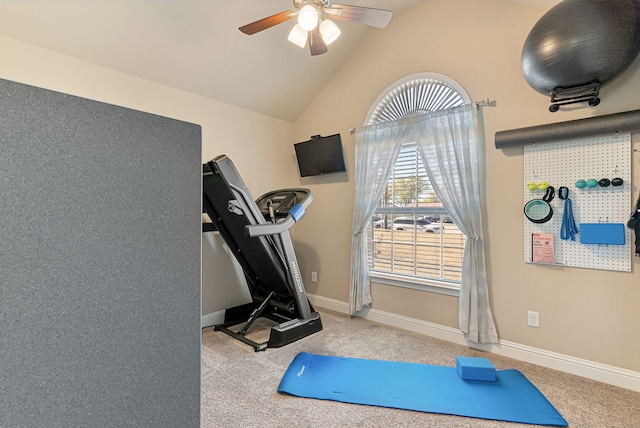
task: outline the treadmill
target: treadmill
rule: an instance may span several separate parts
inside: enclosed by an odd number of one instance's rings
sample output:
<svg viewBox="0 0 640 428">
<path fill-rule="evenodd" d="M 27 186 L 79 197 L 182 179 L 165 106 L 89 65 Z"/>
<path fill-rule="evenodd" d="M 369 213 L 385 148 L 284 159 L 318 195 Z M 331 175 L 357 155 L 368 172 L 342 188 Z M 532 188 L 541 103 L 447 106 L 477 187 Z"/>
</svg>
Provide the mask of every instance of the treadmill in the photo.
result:
<svg viewBox="0 0 640 428">
<path fill-rule="evenodd" d="M 225 310 L 224 322 L 214 328 L 253 347 L 256 352 L 271 348 L 278 348 L 322 330 L 321 319 L 308 300 L 297 261 L 289 230 L 302 217 L 313 198 L 309 189 L 294 188 L 271 191 L 254 201 L 230 158 L 225 155 L 220 155 L 203 165 L 203 212 L 209 216 L 211 224 L 203 223 L 203 231 L 217 230 L 243 269 L 253 302 Z M 268 342 L 258 343 L 246 337 L 254 323 L 261 316 L 278 323 L 271 328 Z"/>
</svg>

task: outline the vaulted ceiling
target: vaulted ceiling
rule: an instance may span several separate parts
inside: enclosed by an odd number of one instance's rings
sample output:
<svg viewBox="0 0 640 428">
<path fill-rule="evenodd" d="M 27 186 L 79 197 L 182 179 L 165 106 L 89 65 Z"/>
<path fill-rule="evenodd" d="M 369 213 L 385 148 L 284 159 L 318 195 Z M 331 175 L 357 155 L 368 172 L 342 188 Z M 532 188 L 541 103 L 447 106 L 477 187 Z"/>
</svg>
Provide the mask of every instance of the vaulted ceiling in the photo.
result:
<svg viewBox="0 0 640 428">
<path fill-rule="evenodd" d="M 329 47 L 329 53 L 313 56 L 286 40 L 293 23 L 285 23 L 250 36 L 240 33 L 238 27 L 264 17 L 294 8 L 290 0 L 116 0 L 86 1 L 22 0 L 18 1 L 0 1 L 0 34 L 12 38 L 139 77 L 288 121 L 294 121 L 317 94 L 369 31 L 385 31 L 342 21 L 336 21 L 342 31 L 341 37 Z M 396 14 L 424 0 L 340 0 L 341 3 L 391 10 Z M 560 0 L 512 0 L 524 3 L 537 4 L 546 9 Z"/>
</svg>

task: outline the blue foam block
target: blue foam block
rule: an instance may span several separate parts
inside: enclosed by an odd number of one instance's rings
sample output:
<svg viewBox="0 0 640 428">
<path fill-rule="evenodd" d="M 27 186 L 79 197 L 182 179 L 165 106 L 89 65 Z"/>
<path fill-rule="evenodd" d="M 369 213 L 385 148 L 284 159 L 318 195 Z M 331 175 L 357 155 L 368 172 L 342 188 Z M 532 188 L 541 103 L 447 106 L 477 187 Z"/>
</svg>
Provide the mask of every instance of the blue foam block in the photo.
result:
<svg viewBox="0 0 640 428">
<path fill-rule="evenodd" d="M 458 356 L 456 359 L 456 368 L 458 373 L 461 378 L 467 380 L 490 381 L 496 381 L 496 371 L 494 366 L 487 358 L 467 357 Z"/>
<path fill-rule="evenodd" d="M 495 382 L 464 380 L 457 373 L 456 368 L 413 363 L 373 360 L 319 355 L 302 352 L 295 357 L 283 377 L 278 392 L 302 397 L 427 412 L 550 426 L 568 427 L 567 422 L 526 377 L 517 370 L 497 370 Z"/>
<path fill-rule="evenodd" d="M 617 245 L 625 245 L 625 225 L 622 223 L 581 223 L 579 226 L 581 244 L 594 244 Z"/>
</svg>

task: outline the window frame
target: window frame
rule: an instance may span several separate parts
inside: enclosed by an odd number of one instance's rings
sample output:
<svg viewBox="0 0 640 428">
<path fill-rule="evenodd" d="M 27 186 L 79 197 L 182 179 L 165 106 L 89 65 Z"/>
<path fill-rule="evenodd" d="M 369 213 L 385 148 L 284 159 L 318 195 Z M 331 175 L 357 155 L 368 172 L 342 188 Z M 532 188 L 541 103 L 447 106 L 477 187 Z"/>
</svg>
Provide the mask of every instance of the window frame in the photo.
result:
<svg viewBox="0 0 640 428">
<path fill-rule="evenodd" d="M 461 281 L 451 280 L 444 280 L 413 275 L 380 271 L 369 268 L 370 279 L 377 283 L 404 288 L 452 296 L 459 296 Z M 426 80 L 440 82 L 454 91 L 462 100 L 463 105 L 471 102 L 470 97 L 461 85 L 449 77 L 438 73 L 425 72 L 409 75 L 395 82 L 384 90 L 372 105 L 367 114 L 365 122 L 368 125 L 385 121 L 376 120 L 378 112 L 389 102 L 389 98 L 395 91 L 414 81 Z M 417 206 L 414 213 L 399 213 L 393 214 L 399 216 L 418 215 L 420 210 Z M 371 221 L 367 230 L 372 229 L 368 239 L 372 239 L 376 230 Z M 429 111 L 407 111 L 401 117 L 405 117 L 412 114 L 425 113 Z M 397 121 L 400 117 L 388 119 Z M 374 215 L 380 215 L 377 209 Z M 432 111 L 442 110 L 441 107 Z M 393 228 L 393 223 L 388 227 Z M 462 256 L 464 258 L 464 247 Z"/>
</svg>

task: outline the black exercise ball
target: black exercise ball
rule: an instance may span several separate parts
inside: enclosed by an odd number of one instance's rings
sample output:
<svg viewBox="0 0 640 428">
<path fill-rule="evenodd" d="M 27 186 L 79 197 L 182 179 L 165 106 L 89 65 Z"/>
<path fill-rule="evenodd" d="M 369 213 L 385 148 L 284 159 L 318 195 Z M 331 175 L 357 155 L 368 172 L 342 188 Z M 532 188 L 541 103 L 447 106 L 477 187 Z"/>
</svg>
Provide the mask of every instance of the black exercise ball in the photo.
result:
<svg viewBox="0 0 640 428">
<path fill-rule="evenodd" d="M 640 51 L 640 0 L 564 0 L 543 15 L 530 32 L 524 44 L 521 59 L 522 70 L 527 83 L 537 91 L 548 95 L 557 88 L 568 88 L 597 82 L 603 85 L 616 77 L 631 65 Z"/>
</svg>

